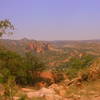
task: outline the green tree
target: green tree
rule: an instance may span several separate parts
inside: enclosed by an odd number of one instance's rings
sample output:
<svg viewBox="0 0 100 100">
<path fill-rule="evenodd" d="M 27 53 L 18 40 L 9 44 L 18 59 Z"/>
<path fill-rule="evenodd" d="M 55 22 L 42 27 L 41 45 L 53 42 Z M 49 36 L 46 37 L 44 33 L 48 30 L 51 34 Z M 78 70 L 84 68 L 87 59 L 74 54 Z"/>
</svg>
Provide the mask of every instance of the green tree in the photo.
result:
<svg viewBox="0 0 100 100">
<path fill-rule="evenodd" d="M 77 77 L 78 72 L 89 67 L 91 63 L 95 57 L 96 56 L 88 55 L 84 55 L 82 58 L 74 57 L 71 58 L 69 62 L 62 64 L 61 66 L 55 67 L 54 71 L 58 72 L 56 73 L 61 73 L 59 72 L 67 74 L 69 77 L 69 78 L 73 78 Z"/>
<path fill-rule="evenodd" d="M 9 78 L 7 82 L 7 83 L 4 84 L 5 91 L 4 92 L 4 96 L 6 100 L 15 100 L 13 98 L 16 92 L 15 85 L 15 78 L 13 76 L 9 76 Z"/>
<path fill-rule="evenodd" d="M 9 20 L 5 19 L 6 20 L 1 20 L 0 23 L 0 37 L 1 37 L 5 34 L 11 34 L 13 33 L 9 31 L 12 30 L 14 30 L 14 26 L 12 24 Z"/>
<path fill-rule="evenodd" d="M 27 53 L 26 54 L 26 67 L 28 75 L 30 75 L 31 83 L 35 83 L 36 81 L 40 79 L 39 74 L 40 72 L 46 69 L 46 67 L 45 63 L 41 60 L 40 60 L 38 56 L 35 55 L 30 52 L 29 52 Z"/>
</svg>

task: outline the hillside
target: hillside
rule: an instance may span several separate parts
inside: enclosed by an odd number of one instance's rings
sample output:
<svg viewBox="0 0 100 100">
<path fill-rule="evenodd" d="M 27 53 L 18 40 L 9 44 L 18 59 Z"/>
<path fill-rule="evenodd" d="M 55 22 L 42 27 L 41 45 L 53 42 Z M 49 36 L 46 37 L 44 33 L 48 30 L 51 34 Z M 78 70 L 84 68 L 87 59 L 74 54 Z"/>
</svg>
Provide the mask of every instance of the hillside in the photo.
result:
<svg viewBox="0 0 100 100">
<path fill-rule="evenodd" d="M 99 88 L 100 80 L 100 41 L 95 40 L 87 41 L 43 41 L 29 40 L 25 38 L 24 39 L 18 40 L 0 40 L 0 88 L 0 96 L 1 94 L 0 99 L 3 100 L 8 100 L 4 98 L 9 98 L 13 97 L 14 99 L 15 100 L 64 100 L 87 100 L 90 98 L 91 100 L 95 100 L 95 98 L 99 100 L 100 96 L 99 92 L 100 86 Z"/>
<path fill-rule="evenodd" d="M 53 50 L 54 46 L 53 48 L 53 44 L 52 46 L 51 44 L 47 42 L 48 43 L 34 40 L 29 40 L 26 38 L 24 38 L 20 40 L 7 40 L 9 39 L 5 40 L 0 40 L 0 43 L 1 45 L 6 47 L 7 49 L 18 52 L 19 53 L 24 53 L 30 51 L 37 53 L 42 53 L 48 50 Z"/>
<path fill-rule="evenodd" d="M 76 41 L 44 41 L 30 40 L 26 38 L 19 40 L 0 40 L 0 44 L 6 48 L 12 51 L 15 51 L 20 54 L 23 55 L 28 52 L 37 53 L 37 55 L 39 55 L 41 59 L 43 59 L 48 65 L 52 66 L 56 66 L 61 64 L 62 63 L 68 62 L 70 59 L 70 57 L 81 57 L 88 54 L 91 55 L 96 56 L 100 56 L 100 40 L 92 40 Z"/>
</svg>

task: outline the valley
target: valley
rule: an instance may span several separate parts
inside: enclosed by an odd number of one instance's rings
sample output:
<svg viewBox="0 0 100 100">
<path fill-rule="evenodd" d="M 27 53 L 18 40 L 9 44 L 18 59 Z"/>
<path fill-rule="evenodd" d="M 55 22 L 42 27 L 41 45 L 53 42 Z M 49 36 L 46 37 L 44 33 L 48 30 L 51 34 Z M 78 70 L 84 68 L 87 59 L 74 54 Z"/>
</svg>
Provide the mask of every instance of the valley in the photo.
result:
<svg viewBox="0 0 100 100">
<path fill-rule="evenodd" d="M 1 92 L 1 99 L 4 100 L 8 98 L 7 94 L 4 93 L 11 93 L 8 95 L 14 95 L 12 100 L 90 100 L 88 99 L 94 100 L 98 100 L 100 99 L 99 88 L 100 88 L 98 84 L 100 83 L 99 78 L 100 80 L 100 42 L 99 40 L 77 41 L 43 41 L 31 40 L 24 38 L 25 39 L 17 40 L 0 40 L 0 65 L 2 69 L 0 79 L 2 81 L 0 82 L 6 84 L 4 85 L 1 84 L 2 89 L 0 90 Z M 15 87 L 12 87 L 12 82 L 14 81 L 13 86 Z M 6 89 L 6 92 L 2 92 Z M 94 86 L 92 90 L 92 85 Z M 9 91 L 11 88 L 11 92 Z M 4 72 L 7 71 L 6 73 Z"/>
</svg>

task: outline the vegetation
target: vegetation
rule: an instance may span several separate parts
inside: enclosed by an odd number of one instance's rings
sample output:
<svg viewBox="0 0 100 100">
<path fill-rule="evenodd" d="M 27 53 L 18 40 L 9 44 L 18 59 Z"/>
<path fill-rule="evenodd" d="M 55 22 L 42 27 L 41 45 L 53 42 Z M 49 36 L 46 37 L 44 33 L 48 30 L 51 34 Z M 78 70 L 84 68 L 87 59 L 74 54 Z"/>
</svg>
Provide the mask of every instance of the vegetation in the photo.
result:
<svg viewBox="0 0 100 100">
<path fill-rule="evenodd" d="M 80 58 L 78 57 L 72 57 L 69 62 L 65 63 L 64 64 L 59 66 L 54 69 L 55 72 L 58 73 L 63 73 L 64 75 L 64 73 L 71 79 L 77 77 L 79 71 L 84 70 L 82 69 L 87 69 L 91 64 L 93 60 L 95 57 L 95 56 L 88 55 L 84 55 L 84 56 Z M 62 76 L 62 78 L 63 78 L 63 77 Z"/>
<path fill-rule="evenodd" d="M 0 71 L 1 75 L 3 78 L 3 82 L 7 82 L 7 81 L 9 78 L 9 76 L 14 76 L 15 78 L 15 82 L 18 84 L 23 85 L 27 85 L 31 84 L 30 85 L 34 84 L 34 81 L 36 78 L 34 78 L 34 74 L 35 76 L 36 77 L 37 72 L 36 74 L 36 72 L 44 70 L 45 66 L 43 62 L 39 61 L 39 58 L 33 55 L 26 53 L 28 54 L 24 57 L 21 57 L 21 56 L 14 52 L 3 50 L 4 51 L 0 51 L 0 60 L 1 64 L 0 65 L 0 69 L 3 69 L 1 70 Z"/>
<path fill-rule="evenodd" d="M 14 27 L 10 21 L 6 19 L 7 20 L 1 20 L 0 23 L 0 37 L 5 34 L 12 34 L 12 32 L 7 31 L 10 30 L 14 30 Z"/>
<path fill-rule="evenodd" d="M 4 46 L 0 46 L 0 84 L 2 84 L 4 88 L 4 94 L 3 92 L 4 100 L 13 100 L 13 98 L 16 93 L 16 86 L 36 86 L 35 84 L 40 82 L 46 84 L 44 83 L 48 84 L 45 86 L 48 86 L 55 82 L 56 83 L 62 82 L 67 79 L 71 80 L 71 82 L 74 82 L 73 79 L 77 79 L 74 81 L 79 82 L 88 82 L 92 80 L 93 81 L 100 78 L 100 57 L 99 59 L 100 48 L 95 49 L 94 46 L 91 46 L 91 48 L 88 48 L 89 44 L 82 43 L 80 47 L 81 49 L 72 46 L 72 48 L 68 47 L 62 47 L 62 51 L 49 51 L 49 50 L 39 54 L 37 53 L 32 52 L 32 50 L 26 50 L 26 44 L 22 49 L 18 49 L 18 51 L 22 50 L 20 53 L 15 51 L 11 50 L 9 50 Z M 10 31 L 14 29 L 14 27 L 9 20 L 4 20 L 0 21 L 0 37 L 1 37 L 6 34 L 12 34 Z M 40 76 L 41 72 L 46 70 L 51 71 L 53 74 L 54 81 L 48 78 L 46 79 Z M 19 99 L 20 100 L 28 100 L 27 96 L 26 95 L 22 95 Z M 34 98 L 31 100 L 42 100 L 42 98 Z M 50 64 L 50 62 L 54 62 L 53 67 Z M 80 53 L 82 53 L 85 55 L 80 56 L 79 57 Z M 22 51 L 23 53 L 22 55 L 21 53 Z M 3 97 L 0 95 L 1 96 L 0 99 Z M 73 88 L 73 85 L 72 87 L 69 88 Z M 74 87 L 75 89 L 77 88 L 75 87 Z M 25 42 L 27 45 L 26 41 Z M 83 47 L 84 45 L 84 49 Z"/>
</svg>

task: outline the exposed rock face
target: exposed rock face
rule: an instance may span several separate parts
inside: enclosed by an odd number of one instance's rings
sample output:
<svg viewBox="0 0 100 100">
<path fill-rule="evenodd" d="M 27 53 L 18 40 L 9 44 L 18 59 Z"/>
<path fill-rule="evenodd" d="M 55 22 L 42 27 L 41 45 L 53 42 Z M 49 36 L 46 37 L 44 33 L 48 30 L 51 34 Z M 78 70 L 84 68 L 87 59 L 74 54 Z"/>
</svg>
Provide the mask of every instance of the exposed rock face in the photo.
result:
<svg viewBox="0 0 100 100">
<path fill-rule="evenodd" d="M 33 50 L 38 53 L 45 51 L 44 50 L 41 44 L 40 44 L 36 42 L 32 42 L 30 43 L 29 44 L 29 49 L 32 50 Z"/>
<path fill-rule="evenodd" d="M 37 42 L 30 42 L 29 45 L 29 49 L 32 50 L 33 50 L 38 53 L 42 53 L 47 50 L 53 50 L 54 47 L 50 44 L 48 43 L 39 42 L 35 41 Z"/>
<path fill-rule="evenodd" d="M 45 47 L 46 47 L 47 51 L 49 49 L 50 50 L 54 50 L 54 48 L 51 44 L 47 43 Z"/>
<path fill-rule="evenodd" d="M 10 50 L 19 52 L 19 51 L 23 53 L 27 51 L 31 51 L 29 50 L 34 51 L 38 53 L 42 53 L 48 50 L 55 50 L 55 46 L 54 46 L 50 43 L 43 41 L 30 40 L 25 38 L 24 39 L 18 40 L 0 40 L 0 43 L 8 49 Z"/>
<path fill-rule="evenodd" d="M 28 92 L 27 94 L 28 98 L 37 97 L 42 97 L 46 100 L 69 100 L 67 99 L 62 96 L 58 95 L 54 89 L 55 88 L 50 87 L 51 88 L 42 88 L 39 90 L 35 92 L 36 91 L 32 92 Z M 59 88 L 60 89 L 58 85 L 56 86 L 54 87 L 57 88 Z M 62 90 L 61 92 L 63 93 Z M 58 91 L 59 91 L 59 90 L 58 89 Z"/>
<path fill-rule="evenodd" d="M 50 81 L 50 84 L 54 82 L 55 80 L 55 76 L 56 78 L 55 74 L 51 73 L 53 72 L 47 71 L 42 72 L 40 73 L 40 77 L 46 80 Z"/>
<path fill-rule="evenodd" d="M 47 72 L 42 72 L 40 75 L 40 77 L 44 78 L 53 79 L 54 77 L 53 73 L 49 71 L 45 71 Z"/>
<path fill-rule="evenodd" d="M 58 95 L 64 97 L 66 93 L 66 88 L 64 86 L 55 84 L 53 84 L 48 88 L 51 89 L 52 89 L 56 91 L 58 93 L 56 94 L 60 94 Z"/>
<path fill-rule="evenodd" d="M 55 99 L 55 96 L 56 94 L 54 90 L 45 88 L 44 88 L 40 89 L 40 90 L 35 92 L 31 92 L 27 93 L 27 95 L 29 98 L 36 97 L 42 97 L 46 99 L 47 100 L 58 100 L 60 99 Z"/>
</svg>

